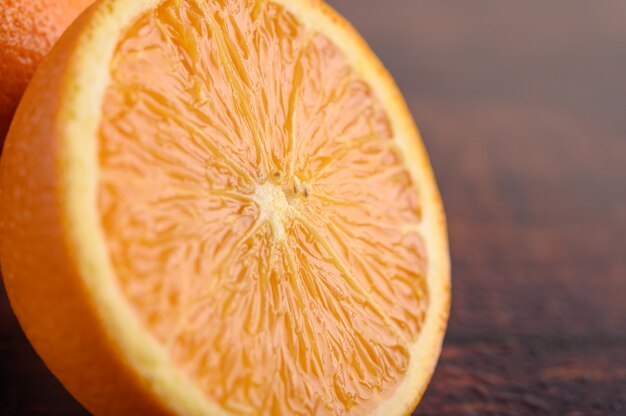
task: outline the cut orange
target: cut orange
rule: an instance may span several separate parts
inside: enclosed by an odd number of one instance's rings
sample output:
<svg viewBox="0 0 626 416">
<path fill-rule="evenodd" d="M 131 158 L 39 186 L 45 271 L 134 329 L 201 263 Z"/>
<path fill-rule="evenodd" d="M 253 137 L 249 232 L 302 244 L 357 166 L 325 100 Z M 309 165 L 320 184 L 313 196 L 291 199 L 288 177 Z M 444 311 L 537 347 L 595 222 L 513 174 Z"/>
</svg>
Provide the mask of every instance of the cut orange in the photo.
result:
<svg viewBox="0 0 626 416">
<path fill-rule="evenodd" d="M 365 414 L 396 415 L 410 413 L 424 393 L 439 354 L 449 309 L 449 261 L 443 209 L 425 150 L 397 87 L 355 31 L 323 3 L 311 0 L 104 0 L 96 4 L 74 24 L 55 47 L 31 83 L 15 117 L 2 159 L 2 268 L 12 305 L 33 346 L 68 389 L 95 414 L 276 414 Z"/>
</svg>

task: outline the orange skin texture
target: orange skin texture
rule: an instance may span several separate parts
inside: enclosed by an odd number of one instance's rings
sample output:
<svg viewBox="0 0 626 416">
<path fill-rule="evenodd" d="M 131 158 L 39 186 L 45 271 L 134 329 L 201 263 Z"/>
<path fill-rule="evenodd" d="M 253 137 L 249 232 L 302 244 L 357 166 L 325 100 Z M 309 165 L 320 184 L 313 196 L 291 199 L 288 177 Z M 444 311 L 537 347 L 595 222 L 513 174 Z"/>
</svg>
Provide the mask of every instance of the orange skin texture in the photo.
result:
<svg viewBox="0 0 626 416">
<path fill-rule="evenodd" d="M 64 208 L 60 194 L 60 138 L 54 120 L 58 117 L 60 97 L 65 83 L 64 74 L 69 63 L 66 51 L 71 51 L 82 28 L 89 19 L 92 8 L 73 25 L 59 42 L 60 48 L 54 50 L 44 61 L 24 94 L 24 102 L 38 103 L 34 112 L 23 108 L 18 110 L 0 162 L 1 177 L 0 188 L 0 245 L 4 283 L 11 300 L 12 307 L 27 336 L 39 354 L 48 358 L 47 365 L 69 390 L 80 393 L 77 399 L 93 412 L 100 415 L 165 415 L 173 413 L 165 404 L 159 403 L 146 384 L 132 373 L 124 357 L 107 334 L 82 281 L 73 256 L 75 251 L 67 237 L 70 232 L 60 219 Z M 19 278 L 9 271 L 17 269 L 23 270 Z M 36 321 L 36 326 L 24 325 Z M 6 202 L 10 195 L 12 203 Z"/>
<path fill-rule="evenodd" d="M 0 75 L 0 142 L 0 147 L 4 140 L 16 108 L 25 89 L 41 61 L 66 28 L 74 21 L 79 14 L 91 4 L 94 0 L 0 0 Z"/>
</svg>

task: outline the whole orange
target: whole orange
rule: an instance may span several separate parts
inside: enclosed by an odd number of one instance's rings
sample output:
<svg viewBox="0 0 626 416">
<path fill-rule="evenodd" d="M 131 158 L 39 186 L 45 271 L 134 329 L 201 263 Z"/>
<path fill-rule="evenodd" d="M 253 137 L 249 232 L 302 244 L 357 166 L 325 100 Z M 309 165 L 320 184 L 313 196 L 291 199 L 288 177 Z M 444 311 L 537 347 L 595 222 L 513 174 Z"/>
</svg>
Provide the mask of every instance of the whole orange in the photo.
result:
<svg viewBox="0 0 626 416">
<path fill-rule="evenodd" d="M 0 75 L 0 132 L 0 146 L 3 142 L 14 112 L 26 86 L 40 62 L 65 29 L 94 0 L 0 0 Z"/>
</svg>

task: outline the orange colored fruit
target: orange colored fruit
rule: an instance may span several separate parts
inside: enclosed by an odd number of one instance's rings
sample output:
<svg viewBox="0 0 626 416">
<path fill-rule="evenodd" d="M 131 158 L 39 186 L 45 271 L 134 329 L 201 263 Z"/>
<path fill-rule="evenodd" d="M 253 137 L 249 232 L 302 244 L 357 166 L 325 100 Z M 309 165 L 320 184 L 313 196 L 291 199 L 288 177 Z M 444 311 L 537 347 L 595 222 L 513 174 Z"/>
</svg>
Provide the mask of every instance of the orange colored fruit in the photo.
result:
<svg viewBox="0 0 626 416">
<path fill-rule="evenodd" d="M 0 132 L 0 147 L 6 134 L 16 107 L 26 87 L 38 65 L 65 29 L 94 0 L 0 0 L 0 75 Z"/>
<path fill-rule="evenodd" d="M 427 155 L 403 99 L 386 71 L 354 30 L 324 3 L 311 0 L 107 0 L 97 3 L 68 30 L 38 70 L 19 107 L 1 160 L 1 260 L 7 290 L 18 319 L 38 352 L 71 393 L 95 414 L 303 414 L 409 414 L 421 398 L 439 355 L 449 310 L 449 261 L 443 209 Z"/>
</svg>

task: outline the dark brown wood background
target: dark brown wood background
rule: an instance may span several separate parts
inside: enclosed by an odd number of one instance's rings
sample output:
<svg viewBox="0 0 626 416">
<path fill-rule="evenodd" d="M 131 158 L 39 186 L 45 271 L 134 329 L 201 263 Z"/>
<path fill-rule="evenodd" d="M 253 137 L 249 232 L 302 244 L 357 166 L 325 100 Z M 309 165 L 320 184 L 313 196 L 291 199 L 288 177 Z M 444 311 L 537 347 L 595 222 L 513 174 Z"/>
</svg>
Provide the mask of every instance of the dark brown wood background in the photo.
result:
<svg viewBox="0 0 626 416">
<path fill-rule="evenodd" d="M 332 0 L 332 4 L 348 17 L 370 42 L 396 78 L 423 133 L 441 188 L 448 213 L 453 263 L 453 306 L 448 336 L 436 375 L 415 415 L 626 415 L 626 1 L 619 0 Z M 21 333 L 4 296 L 0 294 L 0 415 L 54 414 L 77 415 L 85 413 L 42 364 Z"/>
</svg>

